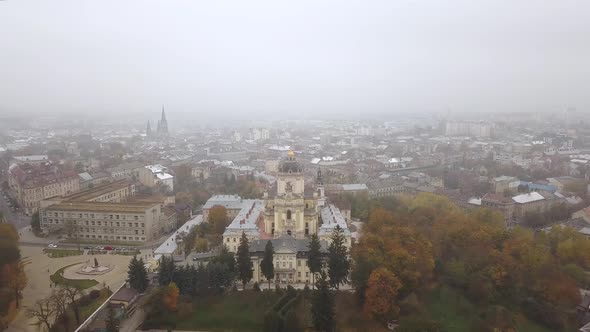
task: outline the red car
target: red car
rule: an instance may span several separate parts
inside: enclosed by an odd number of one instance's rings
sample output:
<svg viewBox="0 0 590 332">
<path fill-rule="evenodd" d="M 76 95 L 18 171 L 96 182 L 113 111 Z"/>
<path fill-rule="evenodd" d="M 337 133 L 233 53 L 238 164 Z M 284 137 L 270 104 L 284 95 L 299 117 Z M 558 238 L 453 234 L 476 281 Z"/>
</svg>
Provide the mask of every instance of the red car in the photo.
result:
<svg viewBox="0 0 590 332">
<path fill-rule="evenodd" d="M 113 250 L 113 247 L 111 246 L 105 246 L 104 245 L 103 250 Z"/>
</svg>

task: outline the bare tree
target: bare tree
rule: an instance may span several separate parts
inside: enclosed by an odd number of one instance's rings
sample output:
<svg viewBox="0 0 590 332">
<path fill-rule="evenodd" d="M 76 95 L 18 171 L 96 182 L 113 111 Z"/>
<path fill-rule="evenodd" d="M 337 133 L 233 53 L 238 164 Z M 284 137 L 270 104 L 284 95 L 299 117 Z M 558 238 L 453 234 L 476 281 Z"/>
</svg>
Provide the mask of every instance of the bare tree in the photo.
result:
<svg viewBox="0 0 590 332">
<path fill-rule="evenodd" d="M 62 287 L 61 289 L 55 290 L 50 297 L 50 300 L 54 308 L 55 323 L 61 323 L 63 326 L 65 332 L 68 332 L 69 322 L 69 318 L 67 314 L 67 310 L 69 303 L 69 299 L 66 293 Z"/>
<path fill-rule="evenodd" d="M 77 325 L 80 325 L 80 320 L 79 305 L 77 301 L 76 300 L 83 296 L 84 292 L 81 290 L 75 287 L 68 285 L 62 285 L 61 288 L 65 294 L 68 299 L 68 300 L 71 305 L 74 312 Z"/>
<path fill-rule="evenodd" d="M 55 313 L 55 309 L 51 300 L 49 299 L 41 299 L 36 302 L 33 306 L 27 309 L 28 316 L 32 318 L 36 318 L 37 322 L 38 323 L 32 324 L 41 327 L 45 327 L 48 332 L 51 327 L 51 323 L 53 319 Z"/>
</svg>

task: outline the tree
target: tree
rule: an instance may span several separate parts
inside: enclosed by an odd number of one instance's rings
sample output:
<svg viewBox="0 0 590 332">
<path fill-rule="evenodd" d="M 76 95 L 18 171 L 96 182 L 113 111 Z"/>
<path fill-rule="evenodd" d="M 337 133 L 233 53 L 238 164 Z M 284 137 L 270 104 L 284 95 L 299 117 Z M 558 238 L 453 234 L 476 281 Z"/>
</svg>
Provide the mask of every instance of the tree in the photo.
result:
<svg viewBox="0 0 590 332">
<path fill-rule="evenodd" d="M 7 264 L 8 272 L 8 285 L 13 292 L 15 300 L 16 307 L 19 308 L 21 295 L 22 290 L 27 286 L 28 280 L 24 270 L 24 265 L 27 263 L 20 259 L 12 264 Z"/>
<path fill-rule="evenodd" d="M 224 245 L 223 244 L 220 254 L 217 256 L 212 258 L 211 261 L 225 265 L 228 269 L 229 273 L 233 275 L 234 274 L 236 269 L 235 267 L 236 261 L 234 257 L 234 253 L 230 252 L 229 252 L 228 248 Z"/>
<path fill-rule="evenodd" d="M 108 313 L 106 321 L 106 326 L 105 328 L 106 332 L 118 332 L 119 330 L 119 324 L 118 320 L 115 315 L 115 312 L 113 307 L 109 306 L 108 309 Z"/>
<path fill-rule="evenodd" d="M 331 287 L 338 289 L 340 285 L 347 282 L 347 278 L 350 268 L 350 262 L 348 256 L 348 251 L 345 245 L 344 230 L 337 225 L 331 237 L 331 242 L 328 251 L 328 270 L 329 280 Z"/>
<path fill-rule="evenodd" d="M 160 260 L 159 269 L 158 267 L 159 282 L 160 286 L 167 286 L 169 283 L 174 281 L 174 273 L 176 268 L 172 257 L 162 256 Z"/>
<path fill-rule="evenodd" d="M 68 298 L 63 289 L 54 290 L 49 299 L 54 309 L 55 323 L 59 322 L 62 324 L 64 331 L 68 332 L 69 321 L 69 317 L 67 314 L 68 304 L 69 306 Z"/>
<path fill-rule="evenodd" d="M 273 259 L 274 253 L 274 249 L 271 241 L 269 239 L 265 247 L 264 256 L 260 264 L 260 267 L 263 274 L 268 281 L 270 290 L 271 285 L 271 281 L 274 277 L 274 264 Z"/>
<path fill-rule="evenodd" d="M 164 307 L 169 311 L 171 312 L 176 311 L 179 294 L 179 290 L 177 286 L 174 282 L 170 282 L 165 288 L 164 294 L 162 299 Z"/>
<path fill-rule="evenodd" d="M 253 264 L 250 257 L 249 246 L 249 242 L 247 236 L 243 231 L 238 248 L 237 255 L 237 265 L 238 279 L 243 283 L 243 289 L 246 289 L 246 284 L 252 279 L 253 275 Z"/>
<path fill-rule="evenodd" d="M 313 324 L 316 330 L 322 332 L 331 332 L 335 330 L 334 307 L 334 299 L 329 289 L 329 285 L 325 271 L 321 271 L 320 276 L 316 284 L 317 290 L 314 291 L 312 299 L 312 318 Z"/>
<path fill-rule="evenodd" d="M 227 212 L 225 207 L 219 205 L 215 205 L 209 210 L 208 221 L 213 227 L 214 234 L 221 235 L 229 224 L 229 220 L 227 216 Z"/>
<path fill-rule="evenodd" d="M 322 267 L 321 251 L 321 245 L 317 234 L 312 234 L 308 246 L 308 250 L 307 265 L 309 268 L 312 275 L 312 283 L 314 289 L 315 287 L 315 277 L 316 273 L 319 273 Z"/>
<path fill-rule="evenodd" d="M 31 218 L 31 222 L 32 230 L 36 233 L 40 232 L 41 231 L 40 224 L 39 212 L 35 212 L 32 216 Z"/>
<path fill-rule="evenodd" d="M 363 310 L 368 317 L 375 318 L 383 322 L 386 322 L 396 316 L 400 309 L 394 304 L 398 291 L 401 287 L 401 282 L 395 275 L 395 274 L 385 268 L 381 267 L 374 270 L 370 275 L 365 295 L 365 298 Z"/>
<path fill-rule="evenodd" d="M 147 273 L 143 259 L 138 259 L 135 255 L 129 264 L 128 276 L 128 280 L 130 287 L 136 290 L 140 293 L 144 293 L 148 286 L 148 280 Z"/>
<path fill-rule="evenodd" d="M 79 304 L 76 300 L 84 295 L 84 292 L 78 288 L 70 285 L 69 284 L 65 284 L 60 286 L 72 307 L 75 317 L 77 325 L 80 325 L 80 319 Z"/>
<path fill-rule="evenodd" d="M 55 310 L 50 299 L 41 299 L 36 302 L 33 306 L 27 309 L 27 315 L 32 318 L 34 318 L 38 321 L 32 325 L 40 326 L 45 326 L 46 330 L 50 332 L 51 326 L 51 322 L 54 316 Z"/>
</svg>

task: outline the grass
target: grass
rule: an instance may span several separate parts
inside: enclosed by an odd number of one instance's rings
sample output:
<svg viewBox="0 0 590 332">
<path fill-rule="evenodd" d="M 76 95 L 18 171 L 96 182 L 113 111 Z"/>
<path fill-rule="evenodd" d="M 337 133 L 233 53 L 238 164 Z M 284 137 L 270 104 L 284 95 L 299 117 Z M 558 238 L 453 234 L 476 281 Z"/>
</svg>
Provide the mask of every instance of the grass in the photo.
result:
<svg viewBox="0 0 590 332">
<path fill-rule="evenodd" d="M 63 243 L 78 244 L 85 245 L 89 244 L 90 245 L 105 245 L 118 246 L 133 247 L 138 246 L 145 245 L 145 243 L 139 243 L 122 241 L 110 240 L 99 240 L 81 239 L 77 239 L 79 240 L 73 239 L 68 238 L 61 241 Z"/>
<path fill-rule="evenodd" d="M 49 249 L 45 248 L 47 249 L 43 249 L 43 252 L 47 254 L 49 258 L 56 258 L 73 256 L 82 255 L 84 251 L 80 251 L 75 249 Z"/>
<path fill-rule="evenodd" d="M 379 332 L 387 332 L 388 330 L 381 324 L 364 316 L 361 311 L 363 310 L 359 308 L 355 293 L 340 291 L 336 292 L 335 305 L 335 315 L 337 324 L 336 329 L 338 331 L 353 332 L 362 332 L 366 331 Z M 309 303 L 307 308 L 311 308 L 311 303 Z M 309 315 L 311 319 L 311 311 Z"/>
<path fill-rule="evenodd" d="M 193 304 L 193 313 L 188 319 L 177 323 L 177 329 L 208 329 L 212 331 L 261 331 L 263 328 L 264 315 L 267 309 L 271 307 L 277 300 L 279 296 L 276 292 L 238 292 L 225 296 L 200 299 Z"/>
<path fill-rule="evenodd" d="M 63 267 L 50 276 L 50 280 L 54 283 L 60 285 L 67 285 L 72 286 L 81 290 L 84 290 L 92 287 L 98 284 L 97 280 L 91 279 L 68 279 L 63 276 L 63 271 L 67 268 L 81 263 L 83 262 L 79 262 Z"/>
<path fill-rule="evenodd" d="M 153 317 L 144 323 L 153 329 L 162 328 L 167 329 L 172 325 L 177 330 L 204 330 L 217 332 L 226 331 L 236 331 L 257 332 L 263 330 L 264 314 L 278 299 L 280 295 L 273 291 L 259 292 L 248 291 L 244 292 L 236 292 L 221 296 L 203 296 L 190 298 L 191 303 L 179 303 L 177 313 L 163 317 Z"/>
<path fill-rule="evenodd" d="M 464 332 L 468 332 L 473 331 L 479 317 L 489 308 L 483 307 L 478 307 L 462 295 L 456 290 L 448 286 L 444 285 L 430 291 L 426 296 L 424 302 L 425 316 L 440 323 L 443 331 Z M 551 332 L 552 330 L 527 319 L 524 315 L 514 313 L 512 320 L 518 332 Z"/>
</svg>

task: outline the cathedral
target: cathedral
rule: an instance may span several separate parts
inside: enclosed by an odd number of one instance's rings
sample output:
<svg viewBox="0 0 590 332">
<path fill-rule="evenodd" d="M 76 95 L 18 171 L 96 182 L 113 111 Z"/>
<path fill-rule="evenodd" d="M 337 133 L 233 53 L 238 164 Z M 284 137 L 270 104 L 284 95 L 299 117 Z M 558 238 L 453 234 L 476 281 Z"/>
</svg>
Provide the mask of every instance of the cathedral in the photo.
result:
<svg viewBox="0 0 590 332">
<path fill-rule="evenodd" d="M 168 128 L 168 124 L 166 118 L 165 110 L 163 104 L 162 106 L 161 118 L 158 122 L 157 125 L 157 129 L 155 133 L 152 131 L 150 122 L 148 120 L 146 131 L 146 136 L 150 138 L 154 137 L 157 138 L 165 138 L 169 136 Z"/>
<path fill-rule="evenodd" d="M 259 266 L 264 254 L 264 248 L 268 241 L 272 242 L 275 252 L 274 258 L 275 268 L 275 283 L 311 283 L 310 271 L 307 266 L 307 254 L 311 234 L 317 234 L 320 240 L 322 253 L 326 255 L 330 240 L 335 228 L 340 227 L 344 233 L 346 246 L 351 247 L 351 235 L 346 218 L 337 207 L 329 203 L 324 194 L 321 172 L 318 170 L 314 186 L 305 186 L 303 167 L 296 159 L 294 152 L 290 151 L 287 157 L 280 162 L 277 180 L 272 189 L 265 193 L 263 199 L 243 199 L 236 195 L 214 195 L 203 207 L 203 221 L 208 221 L 209 209 L 220 205 L 225 207 L 227 215 L 232 221 L 223 233 L 223 243 L 230 252 L 236 252 L 243 233 L 249 238 L 251 258 L 254 264 L 254 281 L 259 282 L 265 281 Z"/>
</svg>

